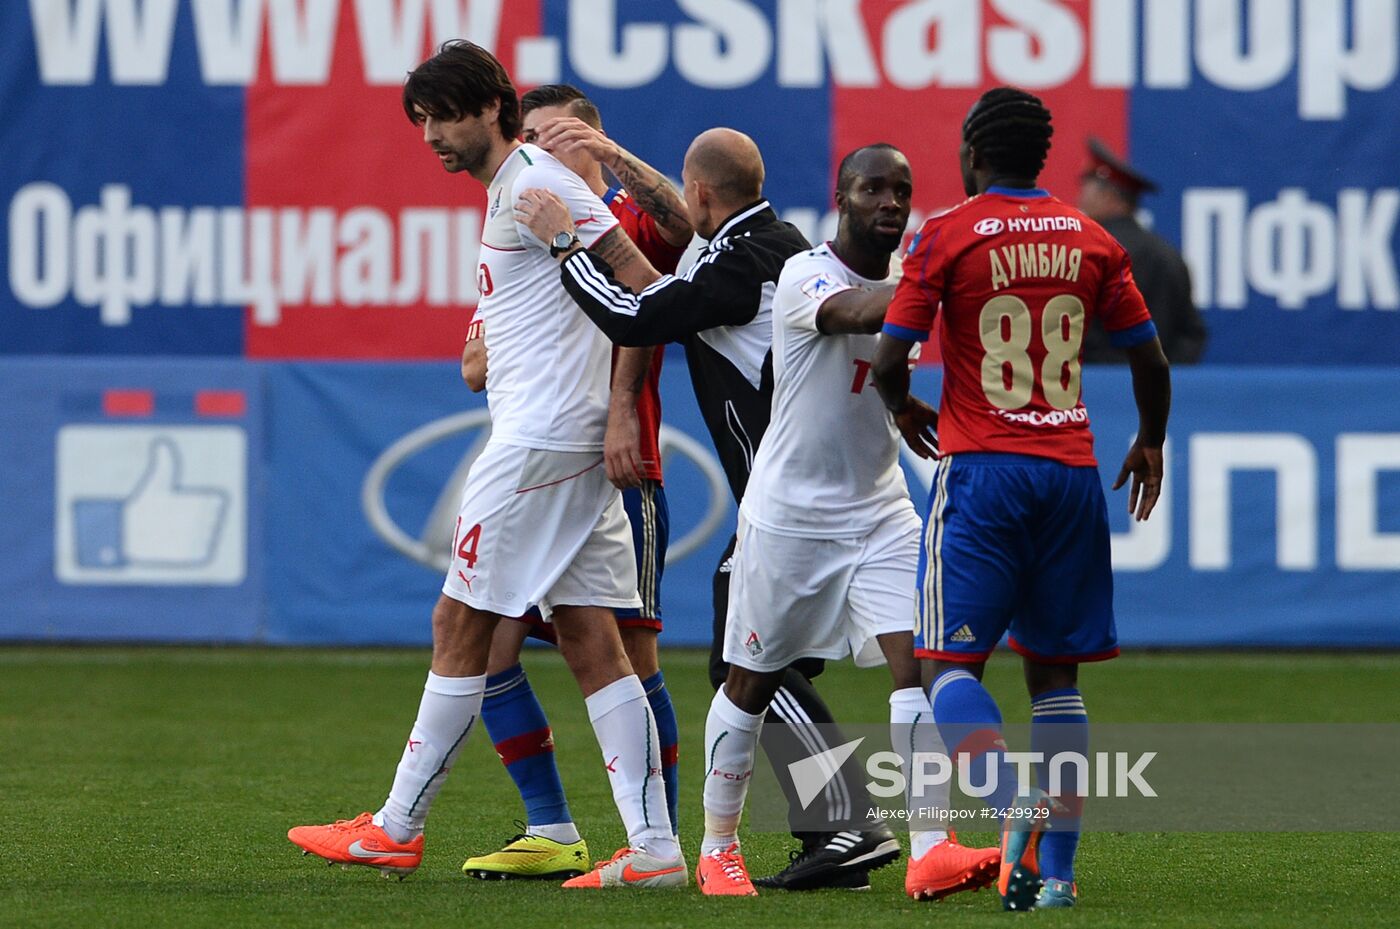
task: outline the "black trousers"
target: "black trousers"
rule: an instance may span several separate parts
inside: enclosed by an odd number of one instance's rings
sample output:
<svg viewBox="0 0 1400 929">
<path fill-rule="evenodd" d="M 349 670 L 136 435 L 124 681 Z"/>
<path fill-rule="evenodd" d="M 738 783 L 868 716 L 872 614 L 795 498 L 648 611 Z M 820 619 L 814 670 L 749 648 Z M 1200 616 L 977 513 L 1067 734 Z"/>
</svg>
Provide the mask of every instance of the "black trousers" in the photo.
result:
<svg viewBox="0 0 1400 929">
<path fill-rule="evenodd" d="M 872 805 L 864 786 L 864 775 L 854 754 L 827 785 L 823 794 L 805 812 L 788 772 L 788 764 L 844 743 L 832 714 L 812 682 L 823 671 L 825 662 L 820 659 L 799 659 L 784 670 L 783 680 L 766 715 L 759 739 L 788 801 L 792 835 L 807 844 L 831 833 L 850 830 L 865 831 L 882 822 L 871 815 Z M 712 686 L 717 689 L 726 679 L 729 667 L 723 658 L 730 580 L 730 562 L 737 540 L 735 536 L 722 555 L 713 578 L 713 634 L 709 669 Z M 801 829 L 796 824 L 801 821 L 810 826 L 815 816 L 821 816 L 826 824 L 821 830 Z"/>
</svg>

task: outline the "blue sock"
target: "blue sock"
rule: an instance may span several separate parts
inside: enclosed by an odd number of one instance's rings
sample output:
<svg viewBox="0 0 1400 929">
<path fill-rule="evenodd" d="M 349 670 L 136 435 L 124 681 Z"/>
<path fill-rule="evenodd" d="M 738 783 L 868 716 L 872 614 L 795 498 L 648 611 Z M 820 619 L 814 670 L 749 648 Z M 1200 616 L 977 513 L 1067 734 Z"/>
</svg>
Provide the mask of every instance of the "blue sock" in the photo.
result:
<svg viewBox="0 0 1400 929">
<path fill-rule="evenodd" d="M 1072 751 L 1088 758 L 1089 744 L 1088 720 L 1081 693 L 1075 687 L 1044 692 L 1032 701 L 1032 750 L 1044 753 L 1048 762 L 1055 754 Z M 1066 764 L 1057 766 L 1061 776 L 1057 798 L 1068 810 L 1067 814 L 1053 818 L 1051 828 L 1042 836 L 1039 853 L 1042 877 L 1074 882 L 1074 859 L 1079 839 L 1077 828 L 1056 829 L 1054 820 L 1068 820 L 1067 825 L 1077 827 L 1083 800 L 1076 794 L 1077 790 L 1087 790 L 1088 784 L 1080 784 L 1075 766 Z M 1040 765 L 1039 779 L 1041 788 L 1049 790 L 1049 764 Z"/>
<path fill-rule="evenodd" d="M 668 810 L 673 833 L 679 834 L 678 815 L 678 726 L 676 716 L 662 672 L 658 671 L 642 683 L 657 726 Z"/>
<path fill-rule="evenodd" d="M 534 826 L 573 822 L 555 761 L 552 734 L 548 721 L 522 667 L 518 664 L 487 679 L 482 709 L 482 717 L 492 742 L 516 785 L 526 808 L 528 823 Z"/>
<path fill-rule="evenodd" d="M 963 753 L 970 757 L 965 776 L 967 785 L 977 788 L 986 786 L 992 776 L 996 778 L 996 788 L 981 800 L 989 807 L 1003 809 L 1015 805 L 1019 786 L 1015 766 L 1006 762 L 1003 754 L 1006 748 L 1001 732 L 1002 717 L 993 698 L 971 672 L 955 668 L 941 674 L 931 686 L 929 695 L 935 722 L 949 754 L 956 764 Z"/>
</svg>

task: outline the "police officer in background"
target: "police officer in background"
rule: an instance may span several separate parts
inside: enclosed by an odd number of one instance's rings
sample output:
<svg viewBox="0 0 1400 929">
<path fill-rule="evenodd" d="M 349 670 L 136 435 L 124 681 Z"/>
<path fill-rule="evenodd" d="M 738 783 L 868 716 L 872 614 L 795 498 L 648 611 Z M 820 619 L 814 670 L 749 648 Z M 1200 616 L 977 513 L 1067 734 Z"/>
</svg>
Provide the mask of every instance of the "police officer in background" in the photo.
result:
<svg viewBox="0 0 1400 929">
<path fill-rule="evenodd" d="M 1089 162 L 1082 176 L 1078 208 L 1103 226 L 1123 246 L 1131 260 L 1133 274 L 1156 326 L 1165 354 L 1173 365 L 1199 363 L 1207 341 L 1207 329 L 1192 299 L 1189 272 L 1178 249 L 1141 225 L 1136 218 L 1140 195 L 1157 191 L 1157 185 L 1117 157 L 1099 139 L 1088 140 Z M 1083 361 L 1087 363 L 1126 363 L 1126 353 L 1112 346 L 1099 320 L 1095 318 L 1084 340 Z"/>
</svg>

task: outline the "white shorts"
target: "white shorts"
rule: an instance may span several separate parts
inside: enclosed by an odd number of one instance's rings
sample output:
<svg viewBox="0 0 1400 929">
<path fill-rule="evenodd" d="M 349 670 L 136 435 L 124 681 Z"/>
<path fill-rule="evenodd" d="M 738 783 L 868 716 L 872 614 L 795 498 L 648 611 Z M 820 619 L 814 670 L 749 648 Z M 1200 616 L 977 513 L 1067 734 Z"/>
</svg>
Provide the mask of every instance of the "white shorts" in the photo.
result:
<svg viewBox="0 0 1400 929">
<path fill-rule="evenodd" d="M 480 610 L 516 617 L 532 606 L 602 606 L 616 609 L 640 607 L 631 530 L 618 492 L 607 479 L 601 453 L 542 450 L 489 442 L 469 471 L 454 531 L 452 558 L 442 590 L 445 595 Z"/>
<path fill-rule="evenodd" d="M 886 521 L 864 537 L 831 539 L 794 537 L 757 528 L 740 514 L 731 578 L 723 656 L 726 661 L 753 671 L 778 671 L 800 658 L 840 659 L 850 655 L 861 668 L 885 663 L 876 636 L 913 630 L 921 524 L 911 505 L 907 512 Z"/>
</svg>

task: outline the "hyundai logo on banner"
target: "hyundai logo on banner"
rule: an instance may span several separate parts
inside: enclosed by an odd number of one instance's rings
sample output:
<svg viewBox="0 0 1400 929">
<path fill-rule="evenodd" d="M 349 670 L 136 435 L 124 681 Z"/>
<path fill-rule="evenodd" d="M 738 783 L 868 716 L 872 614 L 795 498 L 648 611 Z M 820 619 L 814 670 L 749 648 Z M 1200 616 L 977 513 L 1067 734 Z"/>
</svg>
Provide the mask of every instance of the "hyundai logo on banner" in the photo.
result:
<svg viewBox="0 0 1400 929">
<path fill-rule="evenodd" d="M 382 452 L 367 471 L 361 490 L 361 505 L 370 526 L 381 539 L 397 551 L 424 566 L 437 571 L 446 571 L 450 561 L 450 544 L 463 488 L 472 464 L 485 447 L 490 435 L 490 411 L 479 409 L 445 417 L 426 424 L 401 437 Z M 415 456 L 438 443 L 466 432 L 471 442 L 453 470 L 447 476 L 424 521 L 422 532 L 415 537 L 399 525 L 389 513 L 384 492 L 395 471 Z M 721 527 L 727 512 L 728 487 L 721 466 L 712 453 L 682 431 L 663 424 L 659 439 L 663 469 L 672 474 L 671 460 L 678 457 L 689 462 L 700 473 L 706 505 L 697 523 L 673 535 L 667 554 L 667 564 L 673 564 L 694 552 Z"/>
</svg>

